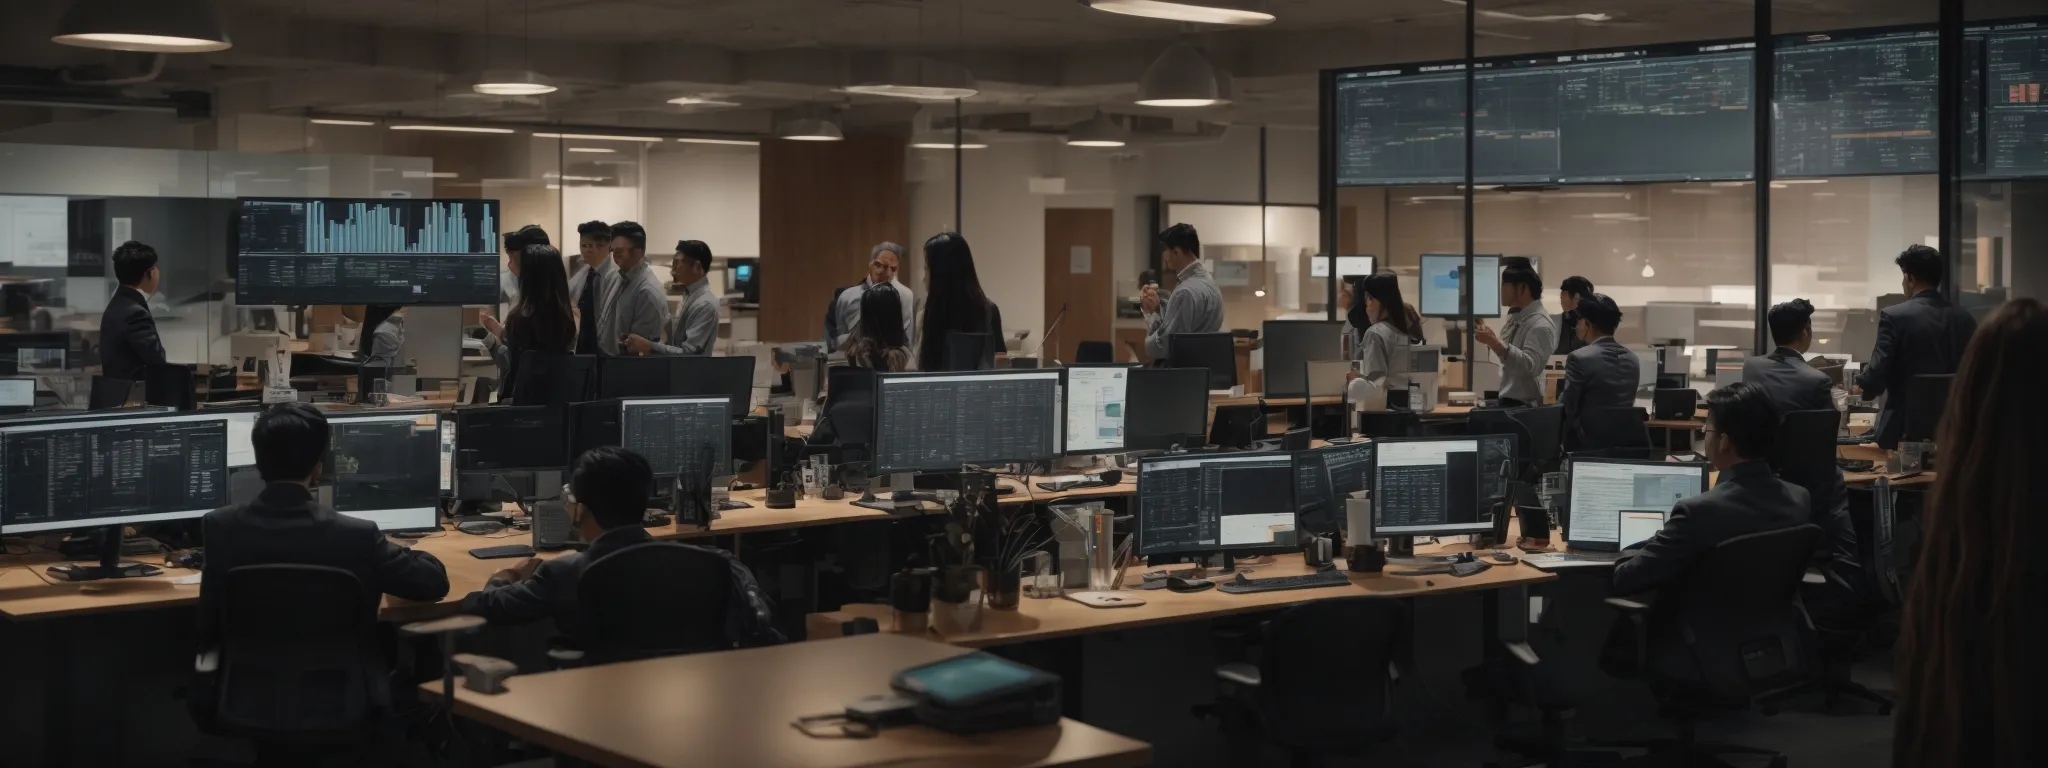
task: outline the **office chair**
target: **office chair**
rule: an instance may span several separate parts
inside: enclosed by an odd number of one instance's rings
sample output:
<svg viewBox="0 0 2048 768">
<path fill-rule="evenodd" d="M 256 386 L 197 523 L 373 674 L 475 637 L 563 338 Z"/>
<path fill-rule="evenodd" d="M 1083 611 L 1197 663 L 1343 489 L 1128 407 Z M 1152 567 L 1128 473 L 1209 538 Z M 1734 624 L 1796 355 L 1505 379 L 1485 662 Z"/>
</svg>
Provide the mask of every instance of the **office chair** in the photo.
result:
<svg viewBox="0 0 2048 768">
<path fill-rule="evenodd" d="M 194 378 L 196 369 L 194 365 L 172 363 L 147 366 L 144 375 L 145 403 L 163 406 L 180 411 L 196 410 L 198 399 Z"/>
<path fill-rule="evenodd" d="M 1695 721 L 1712 712 L 1744 709 L 1768 694 L 1802 681 L 1810 667 L 1809 623 L 1796 598 L 1808 563 L 1822 532 L 1817 526 L 1805 525 L 1730 538 L 1710 550 L 1654 607 L 1626 598 L 1608 598 L 1607 603 L 1621 611 L 1633 627 L 1634 657 L 1627 670 L 1647 680 L 1664 713 L 1677 721 L 1678 738 L 1605 745 L 1649 748 L 1654 755 L 1680 757 L 1689 765 L 1718 765 L 1720 755 L 1768 756 L 1772 768 L 1785 768 L 1784 755 L 1759 748 L 1698 742 Z"/>
<path fill-rule="evenodd" d="M 1165 368 L 1205 368 L 1210 371 L 1209 390 L 1231 389 L 1237 385 L 1235 334 L 1230 332 L 1195 334 L 1174 334 L 1168 337 L 1168 356 Z"/>
<path fill-rule="evenodd" d="M 1836 462 L 1837 451 L 1836 438 L 1840 428 L 1840 413 L 1832 408 L 1787 412 L 1781 420 L 1778 433 L 1768 459 L 1769 464 L 1783 480 L 1796 484 L 1807 490 L 1816 504 L 1832 503 L 1833 489 L 1840 482 Z"/>
<path fill-rule="evenodd" d="M 1528 454 L 1533 465 L 1539 472 L 1552 472 L 1561 470 L 1562 446 L 1561 441 L 1564 428 L 1564 407 L 1560 403 L 1510 411 L 1510 416 L 1528 430 Z"/>
<path fill-rule="evenodd" d="M 1078 345 L 1074 362 L 1078 364 L 1099 364 L 1114 363 L 1114 347 L 1112 343 L 1107 341 L 1082 341 Z"/>
<path fill-rule="evenodd" d="M 564 353 L 546 353 L 535 350 L 524 350 L 519 358 L 517 375 L 506 395 L 514 405 L 565 405 L 572 402 L 584 402 L 595 398 L 597 359 L 596 355 L 580 355 Z"/>
<path fill-rule="evenodd" d="M 95 411 L 116 409 L 126 407 L 131 400 L 139 402 L 139 398 L 132 397 L 139 382 L 132 380 L 111 378 L 94 374 L 91 380 L 88 402 L 88 410 Z"/>
<path fill-rule="evenodd" d="M 1402 602 L 1370 598 L 1350 598 L 1319 601 L 1288 609 L 1263 626 L 1257 663 L 1233 662 L 1217 666 L 1218 701 L 1214 709 L 1222 724 L 1233 765 L 1258 765 L 1260 746 L 1267 741 L 1290 752 L 1298 764 L 1327 755 L 1353 755 L 1395 736 L 1390 686 L 1395 679 L 1391 658 L 1398 640 L 1406 635 L 1407 613 Z"/>
<path fill-rule="evenodd" d="M 1266 416 L 1259 405 L 1231 405 L 1214 408 L 1209 442 L 1213 445 L 1230 448 L 1244 449 L 1250 447 L 1253 443 L 1267 438 L 1267 425 Z"/>
<path fill-rule="evenodd" d="M 1598 450 L 1616 448 L 1649 448 L 1653 445 L 1648 432 L 1646 416 L 1641 408 L 1632 406 L 1589 409 L 1580 415 L 1578 425 L 1580 440 L 1577 450 Z"/>
<path fill-rule="evenodd" d="M 819 412 L 819 421 L 808 442 L 834 446 L 834 463 L 844 463 L 848 456 L 865 456 L 865 447 L 872 443 L 875 417 L 874 403 L 875 371 L 844 365 L 830 367 L 827 372 L 827 391 L 825 404 Z"/>
<path fill-rule="evenodd" d="M 272 564 L 240 567 L 208 578 L 225 578 L 220 608 L 220 648 L 204 649 L 196 666 L 200 679 L 189 703 L 202 730 L 256 741 L 259 765 L 294 764 L 340 748 L 360 749 L 372 742 L 371 731 L 390 707 L 390 673 L 376 634 L 378 602 L 350 571 L 325 566 Z"/>
<path fill-rule="evenodd" d="M 992 368 L 994 353 L 990 347 L 992 337 L 991 333 L 972 333 L 949 331 L 946 337 L 946 371 L 963 371 L 986 370 Z"/>
<path fill-rule="evenodd" d="M 1868 548 L 1858 547 L 1866 567 L 1856 570 L 1853 583 L 1825 567 L 1826 583 L 1804 585 L 1804 602 L 1815 630 L 1816 643 L 1813 675 L 1801 685 L 1763 697 L 1758 703 L 1765 715 L 1774 715 L 1788 699 L 1819 693 L 1823 698 L 1823 711 L 1832 711 L 1843 695 L 1875 705 L 1878 716 L 1890 716 L 1895 703 L 1891 696 L 1852 681 L 1853 668 L 1876 644 L 1878 626 L 1885 616 L 1894 614 L 1903 602 L 1893 556 L 1894 492 L 1888 488 L 1850 488 L 1852 506 L 1859 504 L 1870 510 L 1872 523 L 1859 533 L 1859 544 L 1868 540 Z"/>
<path fill-rule="evenodd" d="M 581 641 L 586 665 L 728 649 L 731 645 L 726 632 L 727 609 L 733 592 L 731 570 L 723 556 L 698 547 L 670 542 L 649 542 L 620 549 L 588 565 L 577 587 L 580 627 L 575 636 Z"/>
<path fill-rule="evenodd" d="M 1369 437 L 1413 437 L 1419 432 L 1420 423 L 1418 414 L 1408 411 L 1365 411 L 1358 413 L 1358 434 Z"/>
</svg>

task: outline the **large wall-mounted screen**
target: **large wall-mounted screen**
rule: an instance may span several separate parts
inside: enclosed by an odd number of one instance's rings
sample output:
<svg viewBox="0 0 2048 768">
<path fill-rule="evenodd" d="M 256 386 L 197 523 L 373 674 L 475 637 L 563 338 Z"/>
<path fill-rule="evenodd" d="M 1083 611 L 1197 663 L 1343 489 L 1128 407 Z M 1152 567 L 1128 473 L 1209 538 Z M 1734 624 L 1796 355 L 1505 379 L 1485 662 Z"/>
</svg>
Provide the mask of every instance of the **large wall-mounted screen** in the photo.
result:
<svg viewBox="0 0 2048 768">
<path fill-rule="evenodd" d="M 498 247 L 499 205 L 495 200 L 246 198 L 238 201 L 237 304 L 492 304 L 498 301 L 499 269 Z"/>
</svg>

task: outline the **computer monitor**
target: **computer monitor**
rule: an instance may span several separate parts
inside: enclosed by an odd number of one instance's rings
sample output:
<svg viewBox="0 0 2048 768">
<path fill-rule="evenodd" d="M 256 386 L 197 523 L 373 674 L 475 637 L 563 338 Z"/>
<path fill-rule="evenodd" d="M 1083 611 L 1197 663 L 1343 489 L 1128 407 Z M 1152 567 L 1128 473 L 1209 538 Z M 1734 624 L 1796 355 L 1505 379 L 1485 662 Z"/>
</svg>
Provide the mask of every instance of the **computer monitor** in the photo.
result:
<svg viewBox="0 0 2048 768">
<path fill-rule="evenodd" d="M 1507 497 L 1509 479 L 1513 478 L 1515 436 L 1508 435 L 1378 439 L 1372 476 L 1374 536 L 1381 538 L 1478 534 L 1493 531 L 1497 502 Z"/>
<path fill-rule="evenodd" d="M 1065 419 L 1063 454 L 1078 455 L 1121 452 L 1125 449 L 1126 428 L 1128 421 L 1128 383 L 1137 366 L 1126 364 L 1068 366 L 1064 369 Z"/>
<path fill-rule="evenodd" d="M 726 263 L 731 275 L 731 291 L 741 294 L 741 301 L 748 303 L 759 303 L 761 286 L 759 276 L 760 260 L 752 258 L 744 259 L 727 259 Z"/>
<path fill-rule="evenodd" d="M 1345 323 L 1341 321 L 1269 320 L 1263 324 L 1263 391 L 1266 398 L 1308 397 L 1307 362 L 1342 360 Z"/>
<path fill-rule="evenodd" d="M 630 399 L 618 401 L 619 445 L 640 454 L 648 460 L 656 478 L 672 478 L 683 468 L 701 467 L 708 458 L 712 477 L 731 475 L 731 406 L 728 398 L 721 396 L 706 397 Z"/>
<path fill-rule="evenodd" d="M 673 369 L 672 395 L 694 397 L 723 396 L 730 400 L 732 418 L 741 418 L 751 411 L 757 359 L 750 355 L 717 357 L 690 357 L 672 358 L 679 361 Z"/>
<path fill-rule="evenodd" d="M 680 394 L 673 389 L 675 369 L 683 358 L 668 356 L 645 356 L 611 357 L 599 357 L 597 365 L 598 376 L 597 395 L 598 399 L 615 399 L 629 397 L 663 397 Z"/>
<path fill-rule="evenodd" d="M 340 514 L 376 522 L 381 531 L 433 530 L 439 527 L 438 511 L 442 492 L 443 418 L 437 412 L 413 410 L 337 414 L 329 416 L 330 444 L 324 467 L 327 481 L 320 489 L 321 499 Z"/>
<path fill-rule="evenodd" d="M 1165 366 L 1171 368 L 1201 368 L 1209 371 L 1208 390 L 1227 390 L 1237 386 L 1235 336 L 1229 332 L 1193 334 L 1173 334 L 1168 337 L 1169 354 Z"/>
<path fill-rule="evenodd" d="M 1140 461 L 1136 495 L 1138 554 L 1153 558 L 1212 553 L 1249 554 L 1286 552 L 1297 548 L 1293 458 L 1285 453 L 1153 457 Z"/>
<path fill-rule="evenodd" d="M 456 465 L 459 470 L 473 471 L 561 470 L 568 462 L 564 455 L 565 437 L 561 409 L 542 406 L 481 406 L 460 408 L 455 411 L 456 433 Z"/>
<path fill-rule="evenodd" d="M 1624 511 L 1669 510 L 1677 501 L 1706 492 L 1708 469 L 1707 464 L 1635 460 L 1575 458 L 1569 462 L 1567 477 L 1567 545 L 1574 549 L 1616 551 L 1622 546 L 1622 520 Z"/>
<path fill-rule="evenodd" d="M 35 406 L 36 382 L 32 377 L 20 377 L 16 378 L 0 378 L 0 414 L 27 412 Z"/>
<path fill-rule="evenodd" d="M 228 503 L 229 421 L 221 415 L 206 413 L 134 413 L 81 419 L 19 422 L 0 425 L 0 533 L 8 535 L 79 528 L 122 525 L 196 518 Z"/>
<path fill-rule="evenodd" d="M 1060 370 L 1000 370 L 996 371 L 878 374 L 875 395 L 875 428 L 870 475 L 877 476 L 910 472 L 957 472 L 965 465 L 1031 461 L 1058 455 L 1062 446 Z"/>
<path fill-rule="evenodd" d="M 1125 425 L 1124 450 L 1170 450 L 1176 446 L 1199 447 L 1207 444 L 1209 409 L 1209 370 L 1199 368 L 1137 368 L 1130 372 L 1127 399 L 1129 414 Z"/>
<path fill-rule="evenodd" d="M 1466 296 L 1464 276 L 1467 258 L 1464 254 L 1421 254 L 1417 310 L 1424 317 L 1462 318 L 1466 310 L 1462 303 Z M 1496 317 L 1500 315 L 1500 296 L 1499 287 L 1500 257 L 1496 255 L 1476 255 L 1471 257 L 1471 270 L 1480 278 L 1470 281 L 1470 312 L 1476 317 Z"/>
<path fill-rule="evenodd" d="M 1294 454 L 1296 480 L 1295 499 L 1298 530 L 1317 535 L 1327 535 L 1343 528 L 1345 517 L 1345 502 L 1353 493 L 1369 490 L 1376 445 L 1370 442 L 1355 442 L 1327 446 Z"/>
</svg>

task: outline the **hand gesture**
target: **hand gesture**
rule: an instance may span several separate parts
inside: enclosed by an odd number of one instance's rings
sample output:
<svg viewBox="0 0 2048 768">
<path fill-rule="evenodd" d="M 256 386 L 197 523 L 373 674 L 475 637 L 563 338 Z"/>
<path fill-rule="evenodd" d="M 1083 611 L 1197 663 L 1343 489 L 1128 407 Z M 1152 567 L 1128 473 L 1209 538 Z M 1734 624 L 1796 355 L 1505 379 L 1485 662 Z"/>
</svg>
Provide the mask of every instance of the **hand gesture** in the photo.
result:
<svg viewBox="0 0 2048 768">
<path fill-rule="evenodd" d="M 1483 320 L 1479 320 L 1476 325 L 1475 332 L 1475 339 L 1480 344 L 1498 351 L 1505 346 L 1501 341 L 1495 331 Z"/>
<path fill-rule="evenodd" d="M 621 342 L 630 354 L 644 356 L 651 354 L 653 350 L 651 341 L 636 334 L 628 334 Z"/>
<path fill-rule="evenodd" d="M 501 322 L 489 311 L 484 311 L 480 313 L 480 321 L 484 328 L 491 334 L 502 338 L 503 334 L 503 327 Z"/>
<path fill-rule="evenodd" d="M 1141 299 L 1141 305 L 1145 314 L 1155 314 L 1159 311 L 1161 302 L 1158 295 L 1156 286 L 1148 285 L 1143 288 Z"/>
</svg>

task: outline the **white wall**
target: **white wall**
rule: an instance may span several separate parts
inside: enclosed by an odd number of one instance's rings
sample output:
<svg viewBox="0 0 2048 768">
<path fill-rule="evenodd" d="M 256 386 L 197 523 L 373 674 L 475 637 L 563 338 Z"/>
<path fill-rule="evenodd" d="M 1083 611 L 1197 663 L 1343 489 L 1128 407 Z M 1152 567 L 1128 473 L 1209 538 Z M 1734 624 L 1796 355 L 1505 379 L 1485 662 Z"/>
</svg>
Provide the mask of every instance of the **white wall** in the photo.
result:
<svg viewBox="0 0 2048 768">
<path fill-rule="evenodd" d="M 682 239 L 703 240 L 718 257 L 754 257 L 760 254 L 760 208 L 759 149 L 754 147 L 687 144 L 652 148 L 647 152 L 643 224 L 648 228 L 651 250 L 657 242 L 665 249 Z"/>
</svg>

